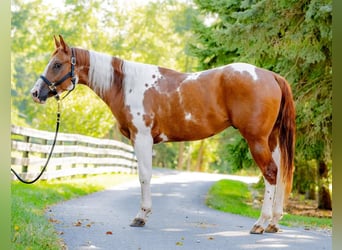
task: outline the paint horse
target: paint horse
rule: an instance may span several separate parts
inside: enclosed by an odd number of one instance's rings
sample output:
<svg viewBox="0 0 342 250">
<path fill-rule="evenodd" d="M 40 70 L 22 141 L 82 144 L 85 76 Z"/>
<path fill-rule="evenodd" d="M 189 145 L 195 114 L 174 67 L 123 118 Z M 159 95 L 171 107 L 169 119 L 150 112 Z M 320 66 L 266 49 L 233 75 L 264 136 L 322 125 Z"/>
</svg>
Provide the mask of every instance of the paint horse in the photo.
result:
<svg viewBox="0 0 342 250">
<path fill-rule="evenodd" d="M 59 39 L 54 37 L 56 47 L 44 72 L 35 84 L 31 92 L 34 102 L 43 103 L 50 97 L 59 95 L 64 91 L 71 91 L 77 83 L 86 85 L 91 89 L 108 105 L 118 122 L 121 133 L 132 142 L 138 162 L 139 178 L 141 186 L 141 198 L 140 209 L 130 226 L 144 227 L 152 208 L 150 183 L 152 174 L 152 149 L 154 143 L 198 140 L 213 136 L 231 125 L 239 131 L 248 143 L 251 154 L 262 172 L 265 183 L 265 192 L 261 215 L 252 228 L 251 233 L 275 232 L 279 230 L 278 222 L 282 216 L 284 203 L 291 190 L 294 164 L 295 122 L 295 109 L 290 87 L 284 78 L 270 71 L 243 63 L 236 63 L 196 73 L 182 73 L 158 66 L 133 62 L 93 51 L 69 47 L 60 35 Z"/>
</svg>

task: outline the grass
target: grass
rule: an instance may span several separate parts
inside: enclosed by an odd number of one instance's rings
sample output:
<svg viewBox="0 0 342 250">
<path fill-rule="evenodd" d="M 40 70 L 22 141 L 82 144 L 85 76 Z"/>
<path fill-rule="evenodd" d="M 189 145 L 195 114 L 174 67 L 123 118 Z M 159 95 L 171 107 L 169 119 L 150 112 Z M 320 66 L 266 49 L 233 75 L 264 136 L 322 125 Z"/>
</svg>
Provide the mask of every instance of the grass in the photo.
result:
<svg viewBox="0 0 342 250">
<path fill-rule="evenodd" d="M 208 206 L 215 209 L 226 212 L 252 217 L 258 217 L 259 211 L 253 208 L 248 204 L 252 198 L 250 193 L 246 184 L 238 181 L 228 180 L 222 180 L 215 183 L 210 189 L 206 201 Z"/>
<path fill-rule="evenodd" d="M 206 202 L 209 207 L 222 211 L 249 217 L 254 218 L 258 218 L 260 214 L 260 208 L 254 208 L 252 205 L 252 196 L 250 192 L 247 184 L 238 181 L 230 180 L 222 180 L 215 183 L 211 188 L 208 193 Z M 303 227 L 308 229 L 311 228 L 316 228 L 327 229 L 331 230 L 332 226 L 332 218 L 321 218 L 297 215 L 285 214 L 280 222 L 281 225 Z"/>
<path fill-rule="evenodd" d="M 75 198 L 95 192 L 103 190 L 108 187 L 122 183 L 131 180 L 137 180 L 137 175 L 113 174 L 92 176 L 84 178 L 78 178 L 66 180 L 54 181 L 40 181 L 32 185 L 27 185 L 16 182 L 12 182 L 11 189 L 11 196 L 12 200 L 11 211 L 11 235 L 12 249 L 19 250 L 42 250 L 40 249 L 58 250 L 62 249 L 63 244 L 55 231 L 53 226 L 45 215 L 45 209 L 49 206 L 59 202 Z"/>
</svg>

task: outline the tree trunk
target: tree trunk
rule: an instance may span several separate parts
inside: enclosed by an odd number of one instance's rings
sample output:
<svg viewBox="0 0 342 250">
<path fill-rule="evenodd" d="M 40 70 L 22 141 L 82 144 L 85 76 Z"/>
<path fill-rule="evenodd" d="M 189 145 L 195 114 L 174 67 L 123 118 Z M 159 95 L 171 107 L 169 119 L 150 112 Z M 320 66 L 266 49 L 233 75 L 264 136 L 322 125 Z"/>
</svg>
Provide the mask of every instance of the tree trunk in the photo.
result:
<svg viewBox="0 0 342 250">
<path fill-rule="evenodd" d="M 179 144 L 178 159 L 177 168 L 178 170 L 182 170 L 183 169 L 184 155 L 184 146 L 185 142 L 180 142 Z"/>
<path fill-rule="evenodd" d="M 188 149 L 187 167 L 187 171 L 191 171 L 191 162 L 192 158 L 191 160 L 192 149 L 192 145 L 190 142 Z"/>
<path fill-rule="evenodd" d="M 203 160 L 205 145 L 204 141 L 203 139 L 200 143 L 200 148 L 199 148 L 197 160 L 196 165 L 196 171 L 200 171 L 199 172 L 203 171 Z"/>
<path fill-rule="evenodd" d="M 330 192 L 329 187 L 329 180 L 328 176 L 329 170 L 327 164 L 323 161 L 325 160 L 321 160 L 318 165 L 318 208 L 321 209 L 325 209 L 332 210 L 332 204 Z"/>
</svg>

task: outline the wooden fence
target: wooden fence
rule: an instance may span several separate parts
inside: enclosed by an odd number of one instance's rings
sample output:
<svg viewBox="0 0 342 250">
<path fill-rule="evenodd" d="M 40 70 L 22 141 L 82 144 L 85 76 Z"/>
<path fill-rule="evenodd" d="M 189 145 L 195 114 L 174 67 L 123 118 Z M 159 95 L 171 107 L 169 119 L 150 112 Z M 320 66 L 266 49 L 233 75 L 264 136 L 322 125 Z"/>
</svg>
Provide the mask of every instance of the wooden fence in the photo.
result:
<svg viewBox="0 0 342 250">
<path fill-rule="evenodd" d="M 132 173 L 136 173 L 137 169 L 137 163 L 132 146 L 118 141 L 107 139 L 102 139 L 76 134 L 58 133 L 57 140 L 52 156 L 45 172 L 41 179 L 50 179 L 69 176 L 118 172 Z M 11 167 L 23 177 L 27 179 L 31 179 L 38 175 L 45 163 L 51 148 L 54 137 L 54 133 L 35 129 L 12 126 L 11 129 Z M 14 174 L 12 178 L 16 179 Z"/>
</svg>

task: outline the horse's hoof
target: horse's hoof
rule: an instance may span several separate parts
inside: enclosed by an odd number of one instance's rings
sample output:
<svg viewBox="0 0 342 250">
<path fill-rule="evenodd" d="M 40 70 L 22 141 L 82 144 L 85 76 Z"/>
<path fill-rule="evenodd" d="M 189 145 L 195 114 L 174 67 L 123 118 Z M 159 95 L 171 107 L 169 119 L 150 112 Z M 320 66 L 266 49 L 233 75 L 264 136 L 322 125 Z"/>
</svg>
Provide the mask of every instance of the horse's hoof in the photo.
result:
<svg viewBox="0 0 342 250">
<path fill-rule="evenodd" d="M 276 233 L 280 230 L 279 229 L 276 225 L 272 224 L 269 224 L 265 230 L 266 233 Z"/>
<path fill-rule="evenodd" d="M 145 220 L 140 218 L 135 218 L 131 224 L 129 225 L 132 227 L 141 227 L 145 226 Z"/>
<path fill-rule="evenodd" d="M 252 229 L 250 230 L 250 234 L 263 234 L 264 230 L 264 228 L 260 225 L 254 225 Z"/>
</svg>

